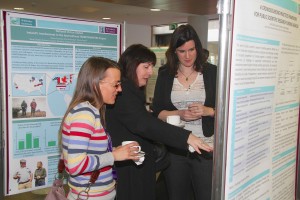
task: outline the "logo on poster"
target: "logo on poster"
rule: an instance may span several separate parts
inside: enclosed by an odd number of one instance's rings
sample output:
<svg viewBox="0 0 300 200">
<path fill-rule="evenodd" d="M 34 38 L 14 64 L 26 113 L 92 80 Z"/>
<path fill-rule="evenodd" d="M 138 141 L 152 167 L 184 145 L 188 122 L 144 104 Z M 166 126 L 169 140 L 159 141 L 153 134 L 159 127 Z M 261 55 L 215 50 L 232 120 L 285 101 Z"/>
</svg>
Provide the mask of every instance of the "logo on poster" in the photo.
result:
<svg viewBox="0 0 300 200">
<path fill-rule="evenodd" d="M 99 32 L 101 33 L 105 33 L 105 27 L 103 26 L 99 26 Z"/>
</svg>

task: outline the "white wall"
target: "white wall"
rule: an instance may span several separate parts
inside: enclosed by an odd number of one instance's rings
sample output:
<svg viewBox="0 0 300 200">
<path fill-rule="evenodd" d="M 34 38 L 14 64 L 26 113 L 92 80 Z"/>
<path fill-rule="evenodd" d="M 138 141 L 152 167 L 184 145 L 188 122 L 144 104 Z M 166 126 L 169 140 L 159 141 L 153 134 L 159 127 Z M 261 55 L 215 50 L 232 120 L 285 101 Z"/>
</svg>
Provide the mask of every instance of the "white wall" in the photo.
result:
<svg viewBox="0 0 300 200">
<path fill-rule="evenodd" d="M 125 46 L 126 48 L 133 44 L 135 44 L 139 43 L 144 45 L 148 47 L 151 47 L 151 26 L 142 25 L 130 24 L 126 24 L 125 27 L 125 38 L 126 36 L 125 42 Z M 124 29 L 123 30 L 124 32 Z"/>
</svg>

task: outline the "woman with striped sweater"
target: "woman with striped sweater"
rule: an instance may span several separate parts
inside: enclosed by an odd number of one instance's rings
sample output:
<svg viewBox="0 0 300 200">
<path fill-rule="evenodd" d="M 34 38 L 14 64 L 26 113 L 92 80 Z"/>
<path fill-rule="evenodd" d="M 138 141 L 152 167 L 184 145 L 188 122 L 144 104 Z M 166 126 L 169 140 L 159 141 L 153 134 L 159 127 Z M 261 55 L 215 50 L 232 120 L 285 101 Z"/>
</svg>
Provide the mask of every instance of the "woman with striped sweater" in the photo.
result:
<svg viewBox="0 0 300 200">
<path fill-rule="evenodd" d="M 88 199 L 93 200 L 113 200 L 115 197 L 115 182 L 113 178 L 112 169 L 114 161 L 133 160 L 138 160 L 137 150 L 138 143 L 134 142 L 124 146 L 120 146 L 112 149 L 110 138 L 108 134 L 105 130 L 105 121 L 104 116 L 105 108 L 105 104 L 114 104 L 116 96 L 121 90 L 120 70 L 115 62 L 105 58 L 99 57 L 91 57 L 84 63 L 79 72 L 75 91 L 69 106 L 63 118 L 61 127 L 62 147 L 62 151 L 67 172 L 69 176 L 68 184 L 70 188 L 68 199 L 77 199 L 79 192 L 81 199 L 87 199 L 86 193 L 80 193 L 82 191 L 86 189 L 89 184 L 90 177 L 93 171 L 100 170 L 100 175 L 94 184 L 92 184 L 88 193 Z"/>
</svg>

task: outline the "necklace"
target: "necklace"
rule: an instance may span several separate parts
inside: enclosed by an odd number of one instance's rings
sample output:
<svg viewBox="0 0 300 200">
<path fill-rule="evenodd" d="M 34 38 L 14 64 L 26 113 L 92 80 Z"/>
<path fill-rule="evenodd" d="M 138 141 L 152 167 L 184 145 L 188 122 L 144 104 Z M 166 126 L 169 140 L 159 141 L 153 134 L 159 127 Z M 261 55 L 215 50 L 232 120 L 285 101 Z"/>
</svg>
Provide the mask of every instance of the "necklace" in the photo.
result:
<svg viewBox="0 0 300 200">
<path fill-rule="evenodd" d="M 189 77 L 195 72 L 193 71 L 187 76 L 179 69 L 181 68 L 178 68 L 179 72 L 184 76 L 186 81 L 188 81 Z"/>
</svg>

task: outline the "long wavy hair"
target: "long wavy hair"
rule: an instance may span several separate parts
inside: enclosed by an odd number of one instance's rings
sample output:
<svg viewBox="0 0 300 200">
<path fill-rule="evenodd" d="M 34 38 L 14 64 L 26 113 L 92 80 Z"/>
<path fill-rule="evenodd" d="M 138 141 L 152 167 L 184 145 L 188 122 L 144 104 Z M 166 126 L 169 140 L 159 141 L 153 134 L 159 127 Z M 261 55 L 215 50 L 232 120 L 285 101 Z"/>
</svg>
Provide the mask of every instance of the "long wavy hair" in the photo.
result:
<svg viewBox="0 0 300 200">
<path fill-rule="evenodd" d="M 106 58 L 93 56 L 87 59 L 82 66 L 79 72 L 77 79 L 76 87 L 71 101 L 64 115 L 60 128 L 59 135 L 60 143 L 61 145 L 62 130 L 65 119 L 71 110 L 77 105 L 82 102 L 88 101 L 92 105 L 99 110 L 101 118 L 101 122 L 104 127 L 106 126 L 105 119 L 105 106 L 100 88 L 99 83 L 105 76 L 105 72 L 110 68 L 115 68 L 120 70 L 116 62 Z"/>
<path fill-rule="evenodd" d="M 171 37 L 168 49 L 166 53 L 167 62 L 166 63 L 172 73 L 176 75 L 179 65 L 179 60 L 176 54 L 176 49 L 184 44 L 189 41 L 193 40 L 195 44 L 197 55 L 195 62 L 195 70 L 199 72 L 202 72 L 203 57 L 202 54 L 202 45 L 200 40 L 195 30 L 191 25 L 187 24 L 188 25 L 182 25 L 176 28 Z"/>
</svg>

